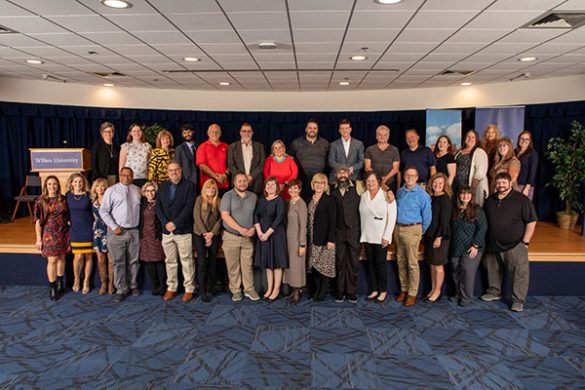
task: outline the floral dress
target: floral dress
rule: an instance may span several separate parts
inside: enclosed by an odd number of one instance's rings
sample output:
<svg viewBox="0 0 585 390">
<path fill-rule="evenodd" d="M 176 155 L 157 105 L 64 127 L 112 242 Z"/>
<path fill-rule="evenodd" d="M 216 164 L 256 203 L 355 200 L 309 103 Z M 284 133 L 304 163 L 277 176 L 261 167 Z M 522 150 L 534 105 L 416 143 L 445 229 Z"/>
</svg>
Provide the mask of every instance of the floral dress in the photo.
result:
<svg viewBox="0 0 585 390">
<path fill-rule="evenodd" d="M 107 226 L 101 217 L 99 213 L 100 204 L 97 199 L 92 202 L 92 208 L 94 217 L 93 232 L 93 247 L 96 252 L 106 253 L 107 251 L 106 240 Z"/>
<path fill-rule="evenodd" d="M 41 252 L 43 256 L 57 256 L 65 254 L 69 251 L 69 213 L 65 197 L 60 196 L 46 200 L 41 197 L 39 197 L 34 206 L 34 222 L 39 221 L 42 231 L 42 247 Z"/>
<path fill-rule="evenodd" d="M 126 160 L 125 165 L 133 170 L 134 175 L 133 176 L 134 179 L 147 179 L 148 167 L 149 162 L 148 160 L 150 152 L 152 148 L 150 144 L 146 142 L 142 143 L 128 143 L 128 142 L 121 145 L 121 148 L 125 151 L 126 155 Z"/>
</svg>

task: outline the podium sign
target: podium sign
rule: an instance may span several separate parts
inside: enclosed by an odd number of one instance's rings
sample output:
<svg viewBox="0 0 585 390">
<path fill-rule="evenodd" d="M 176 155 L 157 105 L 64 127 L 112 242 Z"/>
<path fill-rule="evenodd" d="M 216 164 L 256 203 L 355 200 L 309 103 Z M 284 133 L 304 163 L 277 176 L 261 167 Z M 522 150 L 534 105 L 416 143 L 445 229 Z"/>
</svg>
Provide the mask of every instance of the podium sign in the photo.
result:
<svg viewBox="0 0 585 390">
<path fill-rule="evenodd" d="M 42 148 L 30 148 L 31 168 L 31 172 L 39 172 L 43 183 L 50 174 L 58 177 L 62 189 L 62 193 L 66 191 L 66 183 L 68 178 L 72 173 L 79 172 L 85 174 L 90 170 L 91 158 L 91 154 L 87 149 L 81 148 L 71 148 L 67 149 L 61 148 L 48 149 Z"/>
</svg>

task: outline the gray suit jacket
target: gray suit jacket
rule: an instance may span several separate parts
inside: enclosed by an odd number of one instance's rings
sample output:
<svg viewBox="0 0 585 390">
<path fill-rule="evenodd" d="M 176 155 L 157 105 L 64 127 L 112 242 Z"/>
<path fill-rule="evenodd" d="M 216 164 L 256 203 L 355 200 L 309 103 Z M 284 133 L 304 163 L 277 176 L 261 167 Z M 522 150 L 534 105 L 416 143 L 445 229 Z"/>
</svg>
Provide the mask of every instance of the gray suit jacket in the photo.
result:
<svg viewBox="0 0 585 390">
<path fill-rule="evenodd" d="M 328 159 L 329 165 L 332 170 L 330 176 L 332 182 L 335 178 L 335 169 L 338 165 L 342 164 L 353 167 L 353 173 L 350 177 L 351 180 L 357 180 L 362 178 L 362 171 L 364 164 L 364 144 L 360 141 L 352 137 L 350 138 L 350 146 L 348 156 L 346 157 L 345 152 L 341 138 L 334 141 L 330 144 Z"/>
<path fill-rule="evenodd" d="M 183 177 L 194 184 L 197 189 L 197 172 L 195 164 L 195 158 L 190 151 L 188 146 L 185 141 L 183 142 L 175 148 L 175 159 L 181 164 L 183 175 Z M 194 153 L 196 153 L 196 147 L 194 147 Z"/>
<path fill-rule="evenodd" d="M 252 141 L 252 147 L 253 155 L 251 163 L 250 174 L 254 179 L 249 188 L 252 191 L 257 194 L 261 194 L 263 191 L 263 182 L 262 175 L 265 158 L 264 146 L 260 143 L 256 141 Z M 241 140 L 237 140 L 237 141 L 229 145 L 227 160 L 228 168 L 232 176 L 238 172 L 245 172 L 245 168 L 243 158 Z"/>
</svg>

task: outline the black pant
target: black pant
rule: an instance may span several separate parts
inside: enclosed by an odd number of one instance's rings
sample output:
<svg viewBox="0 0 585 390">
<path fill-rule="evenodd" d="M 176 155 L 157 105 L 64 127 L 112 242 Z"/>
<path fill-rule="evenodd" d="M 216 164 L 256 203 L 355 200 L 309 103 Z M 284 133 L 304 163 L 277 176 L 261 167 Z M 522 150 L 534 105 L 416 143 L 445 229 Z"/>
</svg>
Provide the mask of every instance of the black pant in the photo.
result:
<svg viewBox="0 0 585 390">
<path fill-rule="evenodd" d="M 340 295 L 356 295 L 359 271 L 359 258 L 360 246 L 359 239 L 354 241 L 346 240 L 336 242 L 336 272 L 337 278 L 336 282 L 337 286 L 337 293 Z"/>
<path fill-rule="evenodd" d="M 163 295 L 166 291 L 167 281 L 165 261 L 159 261 L 157 262 L 143 262 L 151 278 L 152 290 L 153 292 L 157 292 Z"/>
<path fill-rule="evenodd" d="M 365 243 L 365 248 L 369 271 L 370 283 L 371 291 L 376 291 L 383 293 L 387 291 L 387 255 L 388 247 L 383 248 L 381 244 L 375 244 Z"/>
<path fill-rule="evenodd" d="M 322 301 L 327 295 L 329 290 L 329 286 L 330 278 L 323 275 L 316 270 L 314 268 L 312 271 L 313 276 L 313 280 L 315 288 L 315 291 L 312 298 L 318 301 Z"/>
<path fill-rule="evenodd" d="M 200 295 L 208 294 L 210 286 L 212 293 L 215 286 L 216 280 L 216 275 L 215 271 L 216 267 L 216 262 L 220 241 L 220 235 L 213 236 L 210 248 L 205 246 L 205 240 L 203 236 L 194 234 L 193 237 L 193 243 L 197 253 L 197 273 Z"/>
</svg>

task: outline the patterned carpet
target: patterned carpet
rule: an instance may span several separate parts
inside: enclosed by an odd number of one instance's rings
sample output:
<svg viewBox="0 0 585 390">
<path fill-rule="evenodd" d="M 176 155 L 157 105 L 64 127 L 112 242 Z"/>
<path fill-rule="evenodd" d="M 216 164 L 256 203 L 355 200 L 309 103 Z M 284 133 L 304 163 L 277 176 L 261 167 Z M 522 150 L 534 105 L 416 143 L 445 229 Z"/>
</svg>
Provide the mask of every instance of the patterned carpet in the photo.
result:
<svg viewBox="0 0 585 390">
<path fill-rule="evenodd" d="M 377 303 L 335 304 L 332 299 L 317 305 L 304 300 L 297 307 L 289 307 L 284 299 L 273 303 L 243 301 L 233 304 L 227 294 L 221 294 L 206 305 L 196 301 L 185 304 L 177 298 L 167 303 L 147 293 L 138 298 L 128 298 L 123 304 L 115 304 L 111 297 L 99 297 L 95 289 L 87 296 L 70 292 L 55 304 L 46 297 L 47 288 L 16 286 L 0 290 L 0 388 L 135 389 L 191 389 L 195 388 L 284 389 L 331 388 L 392 389 L 585 389 L 585 297 L 530 297 L 524 313 L 511 313 L 503 302 L 482 303 L 463 309 L 444 299 L 435 304 L 418 304 L 410 309 L 404 309 L 395 302 Z"/>
</svg>

